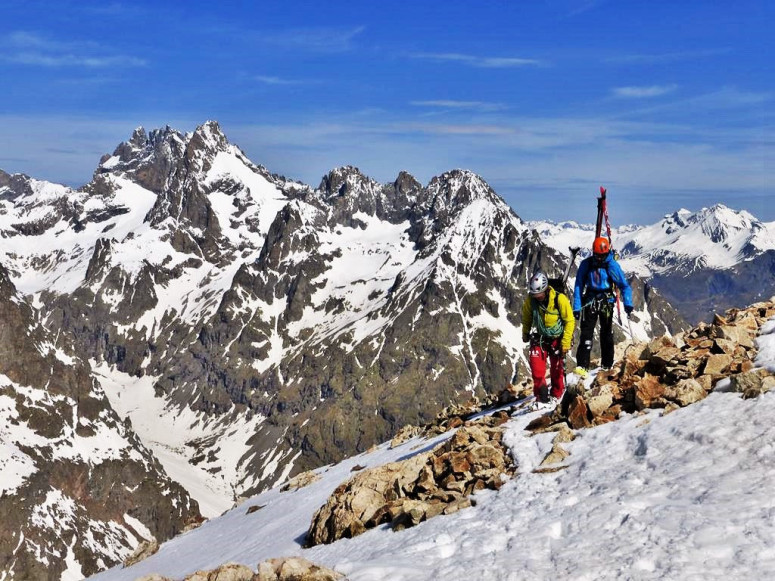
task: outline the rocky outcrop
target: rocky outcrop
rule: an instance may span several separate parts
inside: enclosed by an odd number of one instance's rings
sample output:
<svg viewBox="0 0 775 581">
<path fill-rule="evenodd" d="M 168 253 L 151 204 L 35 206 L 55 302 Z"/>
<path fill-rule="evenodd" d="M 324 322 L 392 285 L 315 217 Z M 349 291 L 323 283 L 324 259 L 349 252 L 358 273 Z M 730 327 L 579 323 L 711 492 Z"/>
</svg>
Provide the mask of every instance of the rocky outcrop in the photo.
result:
<svg viewBox="0 0 775 581">
<path fill-rule="evenodd" d="M 383 523 L 389 523 L 394 530 L 400 530 L 441 514 L 450 514 L 473 504 L 470 494 L 485 488 L 498 489 L 515 468 L 510 456 L 502 443 L 502 430 L 497 427 L 482 426 L 473 423 L 459 429 L 450 439 L 436 447 L 433 451 L 415 455 L 408 459 L 361 472 L 337 488 L 324 506 L 315 513 L 306 540 L 308 546 L 329 543 L 341 538 L 350 538 Z"/>
<path fill-rule="evenodd" d="M 622 411 L 630 413 L 652 408 L 662 408 L 668 411 L 689 405 L 703 399 L 723 380 L 727 380 L 725 388 L 742 393 L 744 397 L 755 397 L 775 387 L 775 376 L 766 369 L 755 367 L 756 337 L 763 324 L 775 314 L 775 301 L 752 304 L 747 309 L 731 309 L 723 316 L 716 315 L 711 324 L 702 323 L 686 332 L 672 337 L 663 336 L 648 343 L 635 344 L 628 346 L 622 359 L 616 363 L 610 371 L 599 373 L 589 391 L 579 390 L 578 386 L 567 390 L 560 412 L 555 418 L 568 422 L 572 428 L 582 428 L 614 420 Z M 541 429 L 552 423 L 541 417 L 531 427 Z"/>
</svg>

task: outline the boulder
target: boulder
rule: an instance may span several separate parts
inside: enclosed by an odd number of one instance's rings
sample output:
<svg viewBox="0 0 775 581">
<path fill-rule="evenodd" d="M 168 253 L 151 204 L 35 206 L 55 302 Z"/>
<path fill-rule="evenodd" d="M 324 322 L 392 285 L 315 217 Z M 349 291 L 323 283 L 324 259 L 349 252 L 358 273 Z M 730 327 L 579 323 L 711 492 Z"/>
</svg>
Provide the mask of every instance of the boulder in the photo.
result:
<svg viewBox="0 0 775 581">
<path fill-rule="evenodd" d="M 279 489 L 283 492 L 291 490 L 295 491 L 308 485 L 320 479 L 320 475 L 313 471 L 307 471 L 297 475 L 292 478 L 284 485 Z"/>
<path fill-rule="evenodd" d="M 221 566 L 217 569 L 210 571 L 199 571 L 185 578 L 185 581 L 253 581 L 254 577 L 254 571 L 245 565 L 230 563 Z"/>
<path fill-rule="evenodd" d="M 589 395 L 586 400 L 586 405 L 593 417 L 597 417 L 602 415 L 613 404 L 614 398 L 612 389 L 608 386 L 606 386 L 596 391 L 597 395 Z"/>
<path fill-rule="evenodd" d="M 731 390 L 743 394 L 744 399 L 756 397 L 770 390 L 772 380 L 765 384 L 765 380 L 773 376 L 767 369 L 761 368 L 757 368 L 746 372 L 731 376 Z"/>
<path fill-rule="evenodd" d="M 542 468 L 544 466 L 561 463 L 570 455 L 560 444 L 555 441 L 553 444 L 552 450 L 550 451 L 541 463 Z"/>
<path fill-rule="evenodd" d="M 568 416 L 567 420 L 571 428 L 577 429 L 589 427 L 592 425 L 588 417 L 588 409 L 583 397 L 579 396 L 575 396 L 568 405 Z"/>
<path fill-rule="evenodd" d="M 289 557 L 266 560 L 258 565 L 258 572 L 252 581 L 336 581 L 345 578 L 342 574 L 322 566 L 317 565 L 301 557 Z"/>
<path fill-rule="evenodd" d="M 653 340 L 647 344 L 640 354 L 639 359 L 644 360 L 650 360 L 655 354 L 664 349 L 669 347 L 674 349 L 676 346 L 673 340 L 666 336 L 662 336 Z"/>
<path fill-rule="evenodd" d="M 665 388 L 664 397 L 682 407 L 686 406 L 701 400 L 707 396 L 707 392 L 702 385 L 696 379 L 683 379 L 673 386 Z"/>
<path fill-rule="evenodd" d="M 634 390 L 636 408 L 640 410 L 653 407 L 664 407 L 664 402 L 663 398 L 666 386 L 660 382 L 659 378 L 650 374 L 646 374 L 635 386 L 635 392 Z"/>
<path fill-rule="evenodd" d="M 154 538 L 141 542 L 132 554 L 126 558 L 122 565 L 125 567 L 129 567 L 155 554 L 159 549 L 158 541 Z"/>
<path fill-rule="evenodd" d="M 725 354 L 712 354 L 707 357 L 702 373 L 709 376 L 719 375 L 726 371 L 729 366 L 732 362 L 732 356 Z"/>
</svg>

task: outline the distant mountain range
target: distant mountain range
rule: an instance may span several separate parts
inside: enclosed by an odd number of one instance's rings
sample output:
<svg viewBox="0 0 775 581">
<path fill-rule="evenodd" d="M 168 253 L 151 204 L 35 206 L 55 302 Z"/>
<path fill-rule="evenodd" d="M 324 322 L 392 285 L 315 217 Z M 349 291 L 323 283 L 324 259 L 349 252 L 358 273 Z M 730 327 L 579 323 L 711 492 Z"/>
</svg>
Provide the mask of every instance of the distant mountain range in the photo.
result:
<svg viewBox="0 0 775 581">
<path fill-rule="evenodd" d="M 763 223 L 746 211 L 736 211 L 720 204 L 693 213 L 684 209 L 667 215 L 658 223 L 646 226 L 623 226 L 612 231 L 612 241 L 625 272 L 636 274 L 656 288 L 690 321 L 710 320 L 715 313 L 737 305 L 745 305 L 773 296 L 775 292 L 775 222 Z M 527 224 L 539 232 L 543 241 L 558 251 L 567 255 L 569 246 L 580 246 L 588 256 L 595 226 L 568 222 L 535 221 Z"/>
<path fill-rule="evenodd" d="M 101 160 L 90 182 L 78 190 L 0 171 L 0 262 L 5 270 L 5 291 L 0 298 L 0 329 L 17 329 L 0 335 L 0 393 L 4 394 L 2 442 L 13 454 L 3 458 L 0 554 L 14 556 L 0 563 L 0 571 L 34 579 L 43 562 L 53 579 L 67 568 L 72 578 L 115 564 L 145 537 L 168 538 L 199 517 L 195 500 L 205 517 L 219 514 L 241 496 L 270 487 L 289 475 L 340 460 L 388 439 L 406 424 L 423 424 L 448 405 L 499 391 L 517 375 L 524 376 L 526 361 L 519 314 L 529 276 L 537 267 L 560 275 L 568 261 L 514 213 L 480 176 L 461 170 L 450 171 L 423 185 L 406 172 L 382 185 L 349 166 L 333 170 L 314 188 L 271 173 L 229 142 L 214 121 L 186 135 L 168 127 L 148 133 L 141 128 Z M 635 276 L 634 335 L 643 338 L 684 329 L 685 321 L 667 302 Z M 49 477 L 60 468 L 50 442 L 79 450 L 67 457 L 78 466 L 64 482 Z M 105 513 L 122 486 L 135 493 L 144 481 L 134 509 L 119 503 Z M 64 518 L 61 506 L 74 507 L 81 520 Z M 70 528 L 49 525 L 63 520 Z"/>
</svg>

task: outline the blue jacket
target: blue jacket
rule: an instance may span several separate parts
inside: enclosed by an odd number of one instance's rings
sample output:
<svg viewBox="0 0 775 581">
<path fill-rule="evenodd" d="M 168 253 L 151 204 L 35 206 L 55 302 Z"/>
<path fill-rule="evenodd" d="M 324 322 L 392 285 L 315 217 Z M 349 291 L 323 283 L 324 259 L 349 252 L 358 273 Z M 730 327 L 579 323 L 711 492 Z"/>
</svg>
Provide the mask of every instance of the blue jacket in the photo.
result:
<svg viewBox="0 0 775 581">
<path fill-rule="evenodd" d="M 582 297 L 612 290 L 612 284 L 620 289 L 625 306 L 632 306 L 632 291 L 619 264 L 613 257 L 613 253 L 609 253 L 604 262 L 599 267 L 591 256 L 583 260 L 580 265 L 576 276 L 573 301 L 573 311 L 580 311 L 582 307 Z M 611 303 L 615 300 L 613 296 L 610 299 Z"/>
</svg>

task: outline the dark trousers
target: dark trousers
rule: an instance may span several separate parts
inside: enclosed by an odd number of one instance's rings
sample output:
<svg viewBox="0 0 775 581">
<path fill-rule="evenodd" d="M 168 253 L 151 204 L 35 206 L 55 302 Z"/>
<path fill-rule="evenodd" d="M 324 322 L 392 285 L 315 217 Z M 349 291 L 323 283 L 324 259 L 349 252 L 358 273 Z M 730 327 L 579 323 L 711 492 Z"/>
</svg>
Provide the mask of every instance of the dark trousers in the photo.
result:
<svg viewBox="0 0 775 581">
<path fill-rule="evenodd" d="M 580 341 L 576 357 L 578 366 L 587 369 L 589 368 L 590 358 L 595 327 L 598 320 L 600 321 L 600 333 L 601 363 L 604 368 L 610 368 L 613 364 L 614 357 L 613 322 L 613 308 L 607 308 L 598 309 L 592 303 L 583 309 L 580 318 Z"/>
</svg>

